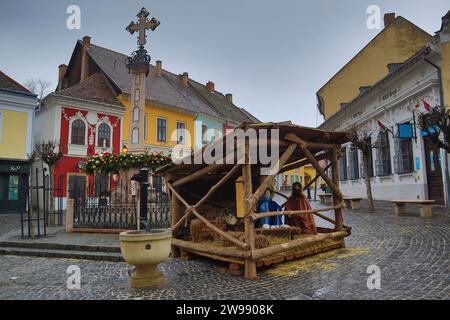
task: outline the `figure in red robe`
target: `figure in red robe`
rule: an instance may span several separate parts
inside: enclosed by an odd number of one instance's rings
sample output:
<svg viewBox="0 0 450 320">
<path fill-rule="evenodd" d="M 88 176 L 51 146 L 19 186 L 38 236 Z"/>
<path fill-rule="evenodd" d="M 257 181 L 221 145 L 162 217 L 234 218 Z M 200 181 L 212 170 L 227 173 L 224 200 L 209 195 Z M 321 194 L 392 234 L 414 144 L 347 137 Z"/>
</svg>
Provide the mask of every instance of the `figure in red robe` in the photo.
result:
<svg viewBox="0 0 450 320">
<path fill-rule="evenodd" d="M 302 186 L 299 182 L 295 182 L 292 186 L 292 195 L 288 199 L 285 205 L 285 210 L 290 211 L 307 210 L 311 210 L 311 206 L 308 200 L 302 191 Z M 290 225 L 296 227 L 301 228 L 302 232 L 306 234 L 318 234 L 314 218 L 312 213 L 304 215 L 294 215 L 290 217 L 289 222 Z"/>
</svg>

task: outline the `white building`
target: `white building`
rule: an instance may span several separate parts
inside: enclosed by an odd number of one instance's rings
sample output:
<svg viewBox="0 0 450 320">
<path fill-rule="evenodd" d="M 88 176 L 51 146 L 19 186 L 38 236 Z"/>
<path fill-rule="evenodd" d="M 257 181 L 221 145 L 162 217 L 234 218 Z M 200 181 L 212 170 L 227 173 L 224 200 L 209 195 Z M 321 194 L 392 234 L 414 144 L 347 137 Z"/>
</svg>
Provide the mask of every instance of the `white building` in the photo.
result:
<svg viewBox="0 0 450 320">
<path fill-rule="evenodd" d="M 360 95 L 348 104 L 342 106 L 340 110 L 319 127 L 328 130 L 346 131 L 353 127 L 370 132 L 377 147 L 372 150 L 370 170 L 373 198 L 377 200 L 408 199 L 433 199 L 439 204 L 448 203 L 448 195 L 445 187 L 448 180 L 448 161 L 446 151 L 438 149 L 428 138 L 423 137 L 417 121 L 417 112 L 426 112 L 425 106 L 434 107 L 441 104 L 441 93 L 438 69 L 429 62 L 440 65 L 440 57 L 438 53 L 428 47 L 401 64 L 389 65 L 390 74 L 372 86 L 360 88 Z M 341 190 L 345 196 L 354 196 L 367 197 L 363 176 L 362 153 L 354 149 L 351 144 L 343 145 L 340 167 Z M 400 134 L 408 131 L 412 128 L 412 138 L 402 138 Z M 389 130 L 383 129 L 384 125 Z"/>
</svg>

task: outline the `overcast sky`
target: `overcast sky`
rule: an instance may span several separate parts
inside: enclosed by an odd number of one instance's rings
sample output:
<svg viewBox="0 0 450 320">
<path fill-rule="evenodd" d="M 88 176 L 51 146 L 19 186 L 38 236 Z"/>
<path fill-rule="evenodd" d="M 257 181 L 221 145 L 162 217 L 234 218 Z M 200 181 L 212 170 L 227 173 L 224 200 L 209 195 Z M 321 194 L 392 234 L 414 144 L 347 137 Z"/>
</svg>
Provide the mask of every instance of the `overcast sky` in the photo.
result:
<svg viewBox="0 0 450 320">
<path fill-rule="evenodd" d="M 136 38 L 124 30 L 143 5 L 150 11 L 150 18 L 154 16 L 162 23 L 149 37 L 148 47 L 153 62 L 159 59 L 163 61 L 163 68 L 175 73 L 188 72 L 191 78 L 203 83 L 210 80 L 216 83 L 216 89 L 224 93 L 233 93 L 236 104 L 247 109 L 262 121 L 278 121 L 291 120 L 298 124 L 313 126 L 322 122 L 316 111 L 316 91 L 381 30 L 368 30 L 366 23 L 369 16 L 366 12 L 369 5 L 379 5 L 382 13 L 393 12 L 408 19 L 431 34 L 440 28 L 441 17 L 450 9 L 448 0 L 390 0 L 386 1 L 362 0 L 267 1 L 263 0 L 155 0 L 151 1 L 73 0 L 45 0 L 35 1 L 13 0 L 0 0 L 0 69 L 21 83 L 30 78 L 43 78 L 52 82 L 52 89 L 57 85 L 57 65 L 68 63 L 76 41 L 86 35 L 92 36 L 92 43 L 127 54 L 136 48 Z M 68 5 L 78 5 L 81 10 L 81 30 L 69 30 L 66 26 L 66 21 L 69 16 L 66 12 Z"/>
</svg>

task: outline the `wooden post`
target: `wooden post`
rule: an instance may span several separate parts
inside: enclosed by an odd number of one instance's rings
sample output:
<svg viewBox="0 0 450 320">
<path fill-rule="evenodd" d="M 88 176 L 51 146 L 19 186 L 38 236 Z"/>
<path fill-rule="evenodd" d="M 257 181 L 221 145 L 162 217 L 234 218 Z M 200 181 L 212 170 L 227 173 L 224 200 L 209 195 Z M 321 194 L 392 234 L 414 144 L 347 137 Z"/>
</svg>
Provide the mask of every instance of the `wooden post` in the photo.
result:
<svg viewBox="0 0 450 320">
<path fill-rule="evenodd" d="M 185 208 L 183 206 L 179 199 L 172 193 L 171 202 L 171 216 L 172 222 L 171 220 L 172 228 L 173 228 L 184 215 Z M 180 255 L 180 250 L 174 246 L 172 246 L 172 257 L 176 258 L 181 256 Z"/>
<path fill-rule="evenodd" d="M 246 215 L 252 214 L 252 207 L 249 198 L 253 193 L 251 165 L 249 155 L 249 142 L 246 138 L 245 145 L 245 163 L 242 170 L 244 186 L 244 203 Z M 250 252 L 253 252 L 255 249 L 255 232 L 254 221 L 249 221 L 247 218 L 244 223 L 245 230 L 245 242 L 249 247 Z M 256 263 L 251 257 L 245 259 L 244 264 L 244 274 L 246 279 L 255 279 L 257 275 L 256 267 Z"/>
<path fill-rule="evenodd" d="M 337 205 L 341 203 L 343 199 L 342 195 L 339 190 L 339 162 L 340 146 L 336 146 L 332 151 L 331 157 L 332 167 L 332 181 L 334 185 L 333 192 L 333 205 Z M 337 208 L 333 211 L 335 211 L 335 222 L 336 220 L 335 229 L 337 231 L 343 231 L 343 215 L 342 208 Z"/>
</svg>

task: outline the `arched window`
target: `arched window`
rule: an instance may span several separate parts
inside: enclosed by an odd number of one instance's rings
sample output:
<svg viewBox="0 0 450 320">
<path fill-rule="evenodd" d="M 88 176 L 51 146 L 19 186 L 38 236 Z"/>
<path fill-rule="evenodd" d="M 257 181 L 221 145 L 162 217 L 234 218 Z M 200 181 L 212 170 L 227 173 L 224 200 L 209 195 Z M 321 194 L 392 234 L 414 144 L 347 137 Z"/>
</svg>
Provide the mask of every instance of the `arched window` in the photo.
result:
<svg viewBox="0 0 450 320">
<path fill-rule="evenodd" d="M 111 129 L 109 125 L 105 123 L 103 123 L 99 125 L 98 130 L 98 141 L 97 143 L 98 147 L 110 148 L 111 144 Z"/>
<path fill-rule="evenodd" d="M 71 129 L 71 144 L 80 145 L 85 145 L 86 143 L 85 139 L 86 137 L 86 126 L 85 124 L 82 120 L 78 119 L 72 122 Z"/>
<path fill-rule="evenodd" d="M 138 107 L 135 107 L 133 110 L 133 121 L 138 122 L 136 121 L 140 121 L 139 120 L 140 111 Z"/>
<path fill-rule="evenodd" d="M 139 142 L 139 130 L 138 128 L 134 128 L 132 131 L 132 144 L 138 144 Z"/>
<path fill-rule="evenodd" d="M 135 93 L 134 101 L 138 102 L 140 99 L 140 91 L 141 90 L 137 89 L 136 88 Z"/>
</svg>

